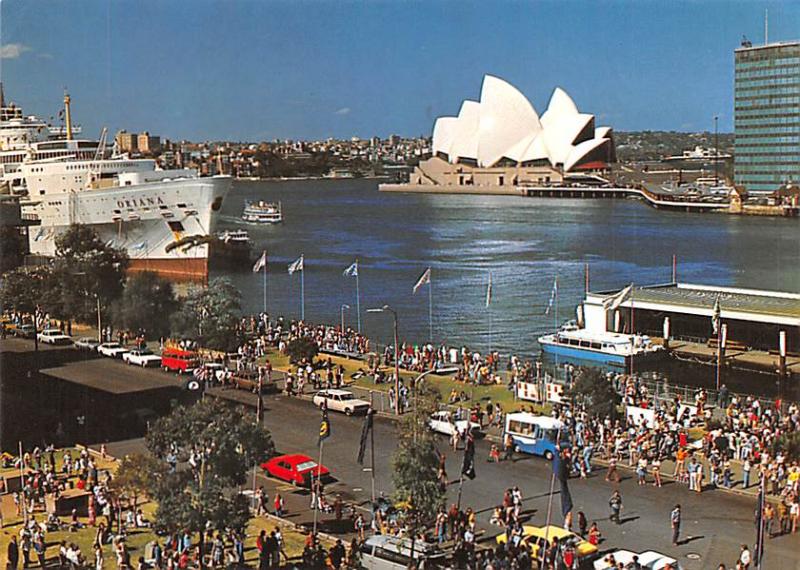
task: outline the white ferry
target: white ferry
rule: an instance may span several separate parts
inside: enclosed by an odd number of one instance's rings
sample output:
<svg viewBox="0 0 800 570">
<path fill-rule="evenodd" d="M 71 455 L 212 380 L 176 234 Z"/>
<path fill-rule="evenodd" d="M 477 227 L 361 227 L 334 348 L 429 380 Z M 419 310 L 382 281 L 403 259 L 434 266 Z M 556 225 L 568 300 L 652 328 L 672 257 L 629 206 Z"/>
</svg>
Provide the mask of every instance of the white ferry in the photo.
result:
<svg viewBox="0 0 800 570">
<path fill-rule="evenodd" d="M 592 331 L 572 325 L 567 325 L 557 332 L 540 337 L 538 341 L 544 353 L 562 357 L 593 361 L 609 365 L 626 367 L 630 365 L 631 361 L 638 362 L 658 358 L 666 354 L 662 346 L 653 344 L 647 335 L 617 333 L 613 332 Z"/>
<path fill-rule="evenodd" d="M 278 223 L 282 222 L 282 210 L 280 202 L 276 203 L 261 201 L 255 202 L 246 202 L 244 210 L 241 217 L 243 221 L 254 223 Z"/>
</svg>

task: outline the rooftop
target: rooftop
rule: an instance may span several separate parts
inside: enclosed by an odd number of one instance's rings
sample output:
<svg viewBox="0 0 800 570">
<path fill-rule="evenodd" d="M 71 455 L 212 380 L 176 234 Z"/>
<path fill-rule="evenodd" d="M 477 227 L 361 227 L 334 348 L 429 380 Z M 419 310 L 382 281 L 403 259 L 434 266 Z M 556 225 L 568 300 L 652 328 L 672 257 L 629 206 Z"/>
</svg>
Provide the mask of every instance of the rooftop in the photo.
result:
<svg viewBox="0 0 800 570">
<path fill-rule="evenodd" d="M 791 41 L 775 42 L 765 44 L 746 46 L 742 46 L 735 49 L 736 52 L 745 51 L 750 51 L 762 49 L 766 49 L 782 47 L 800 46 L 800 40 L 795 40 Z"/>
<path fill-rule="evenodd" d="M 737 313 L 749 316 L 760 316 L 762 321 L 776 318 L 782 321 L 789 320 L 798 322 L 792 324 L 800 325 L 800 294 L 796 293 L 680 283 L 635 287 L 631 295 L 622 305 L 629 308 L 632 299 L 634 306 L 640 303 L 682 307 L 698 314 L 712 314 L 715 301 L 719 299 L 721 313 L 725 316 L 732 317 L 731 313 Z M 611 297 L 619 291 L 608 291 L 588 294 L 601 299 Z"/>
</svg>

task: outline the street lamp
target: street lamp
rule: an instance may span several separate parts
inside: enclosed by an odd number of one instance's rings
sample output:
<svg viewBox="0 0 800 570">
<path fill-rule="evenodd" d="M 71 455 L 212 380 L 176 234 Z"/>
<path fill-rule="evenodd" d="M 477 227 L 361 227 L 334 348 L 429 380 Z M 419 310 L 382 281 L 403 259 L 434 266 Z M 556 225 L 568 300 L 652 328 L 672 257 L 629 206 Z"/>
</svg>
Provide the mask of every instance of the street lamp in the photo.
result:
<svg viewBox="0 0 800 570">
<path fill-rule="evenodd" d="M 398 328 L 398 316 L 397 311 L 393 309 L 387 304 L 386 304 L 379 308 L 367 309 L 367 313 L 373 313 L 390 312 L 393 317 L 394 341 L 395 380 L 395 413 L 399 416 L 400 412 L 399 399 L 400 398 L 399 389 L 400 378 L 399 373 L 399 351 Z"/>
<path fill-rule="evenodd" d="M 342 304 L 341 307 L 341 332 L 344 333 L 345 328 L 345 324 L 344 315 L 345 309 L 351 309 L 350 305 L 346 304 Z"/>
</svg>

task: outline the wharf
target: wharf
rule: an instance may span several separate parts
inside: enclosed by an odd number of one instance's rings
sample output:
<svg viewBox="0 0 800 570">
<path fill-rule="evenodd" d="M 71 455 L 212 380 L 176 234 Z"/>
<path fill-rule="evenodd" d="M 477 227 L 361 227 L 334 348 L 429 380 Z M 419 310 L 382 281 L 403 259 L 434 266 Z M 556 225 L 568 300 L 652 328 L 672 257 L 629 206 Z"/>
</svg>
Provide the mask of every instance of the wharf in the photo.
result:
<svg viewBox="0 0 800 570">
<path fill-rule="evenodd" d="M 776 374 L 779 369 L 779 356 L 771 352 L 756 350 L 746 350 L 726 348 L 723 361 L 724 366 Z M 711 365 L 716 365 L 717 349 L 705 343 L 671 339 L 669 343 L 669 352 L 678 358 Z M 800 375 L 800 356 L 786 356 L 786 370 L 789 375 Z M 663 338 L 650 336 L 651 340 L 656 344 L 664 344 Z"/>
</svg>

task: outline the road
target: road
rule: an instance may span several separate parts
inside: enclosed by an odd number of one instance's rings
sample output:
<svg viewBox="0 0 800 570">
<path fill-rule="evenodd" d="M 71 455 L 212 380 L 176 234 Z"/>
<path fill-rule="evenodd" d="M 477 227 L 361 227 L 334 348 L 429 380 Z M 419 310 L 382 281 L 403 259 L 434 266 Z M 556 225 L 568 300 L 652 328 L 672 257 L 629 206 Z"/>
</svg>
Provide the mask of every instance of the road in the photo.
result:
<svg viewBox="0 0 800 570">
<path fill-rule="evenodd" d="M 719 491 L 707 491 L 700 495 L 690 492 L 682 485 L 666 481 L 663 488 L 639 487 L 629 474 L 619 485 L 624 505 L 623 524 L 618 527 L 609 522 L 607 502 L 615 486 L 604 481 L 601 473 L 586 480 L 571 479 L 570 486 L 576 511 L 583 510 L 590 522 L 596 520 L 606 540 L 600 546 L 605 550 L 624 548 L 639 550 L 653 549 L 675 556 L 686 569 L 715 568 L 720 561 L 732 566 L 742 544 L 754 545 L 753 516 L 755 500 Z M 498 533 L 488 522 L 493 507 L 500 503 L 505 488 L 518 484 L 525 497 L 524 512 L 531 524 L 544 525 L 547 510 L 550 485 L 550 466 L 544 459 L 525 457 L 513 462 L 490 464 L 484 461 L 488 454 L 488 442 L 477 441 L 477 479 L 464 483 L 462 504 L 477 510 L 479 524 L 489 535 Z M 323 462 L 339 480 L 327 488 L 330 493 L 340 492 L 344 498 L 366 503 L 371 494 L 371 477 L 355 461 L 362 422 L 362 418 L 351 418 L 331 412 L 332 436 L 325 442 Z M 310 402 L 278 395 L 265 396 L 265 424 L 270 430 L 280 452 L 302 452 L 316 458 L 320 413 Z M 377 418 L 375 425 L 376 467 L 375 480 L 377 492 L 391 493 L 391 456 L 395 447 L 394 422 L 386 418 Z M 800 568 L 800 535 L 777 537 L 767 543 L 765 568 L 788 569 Z M 683 543 L 674 549 L 670 543 L 669 513 L 676 502 L 683 507 Z M 154 380 L 158 372 L 126 367 L 121 363 L 86 361 L 80 367 L 103 369 L 116 367 L 120 373 Z M 447 468 L 451 479 L 456 479 L 460 468 L 461 453 L 452 453 L 443 437 L 438 446 L 447 456 Z M 308 499 L 298 494 L 288 499 L 290 510 L 306 521 L 309 515 L 296 512 L 308 506 Z M 560 518 L 560 502 L 557 494 L 553 502 L 554 521 Z M 448 491 L 448 503 L 455 502 L 458 484 L 453 484 Z"/>
</svg>

